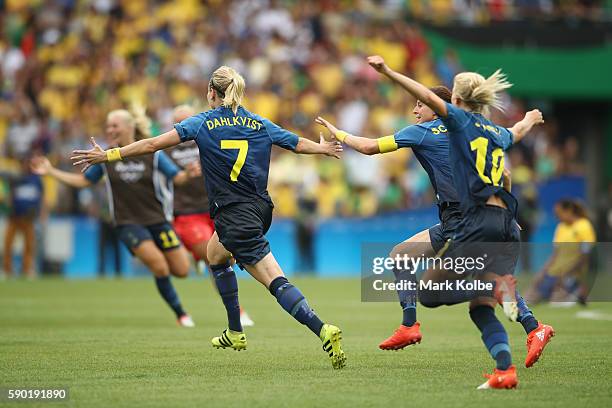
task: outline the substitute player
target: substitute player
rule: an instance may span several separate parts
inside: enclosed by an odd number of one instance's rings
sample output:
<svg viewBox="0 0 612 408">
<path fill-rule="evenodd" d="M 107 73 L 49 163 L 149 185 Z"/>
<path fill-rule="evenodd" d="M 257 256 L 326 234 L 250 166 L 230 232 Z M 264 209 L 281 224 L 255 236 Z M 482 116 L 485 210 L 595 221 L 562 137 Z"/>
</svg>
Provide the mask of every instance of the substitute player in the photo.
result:
<svg viewBox="0 0 612 408">
<path fill-rule="evenodd" d="M 344 368 L 346 359 L 341 346 L 341 332 L 338 327 L 323 323 L 311 308 L 300 290 L 289 282 L 271 252 L 265 234 L 271 225 L 273 205 L 267 191 L 267 183 L 271 149 L 275 145 L 303 154 L 322 154 L 337 157 L 342 148 L 338 142 L 325 142 L 322 136 L 319 144 L 302 138 L 243 108 L 241 104 L 245 88 L 244 78 L 231 67 L 223 66 L 213 72 L 208 88 L 207 97 L 211 109 L 176 124 L 174 129 L 157 137 L 139 141 L 130 145 L 106 151 L 94 143 L 94 149 L 74 151 L 72 159 L 75 165 L 84 164 L 86 168 L 92 164 L 120 160 L 128 157 L 147 154 L 193 139 L 198 145 L 210 203 L 210 213 L 214 220 L 216 231 L 209 242 L 207 255 L 228 315 L 229 328 L 219 336 L 212 339 L 212 346 L 219 348 L 245 349 L 248 344 L 240 323 L 237 279 L 230 263 L 232 256 L 276 298 L 281 307 L 320 338 L 334 368 Z"/>
<path fill-rule="evenodd" d="M 173 226 L 181 241 L 192 255 L 196 263 L 196 268 L 200 268 L 200 263 L 209 264 L 206 252 L 209 241 L 214 232 L 214 224 L 210 216 L 208 197 L 203 177 L 197 177 L 179 185 L 175 185 L 174 192 L 174 219 Z M 199 152 L 198 147 L 194 141 L 187 141 L 167 150 L 172 159 L 180 168 L 185 169 L 195 164 L 199 166 Z M 173 112 L 174 123 L 178 123 L 194 115 L 196 111 L 189 105 L 180 105 L 175 108 Z M 254 322 L 246 312 L 241 307 L 240 316 L 242 326 L 253 326 Z"/>
<path fill-rule="evenodd" d="M 154 275 L 156 285 L 161 296 L 176 315 L 179 325 L 186 327 L 194 327 L 194 322 L 184 309 L 170 279 L 170 275 L 181 278 L 187 277 L 189 265 L 187 253 L 168 221 L 164 205 L 166 201 L 164 195 L 164 177 L 178 185 L 185 183 L 189 178 L 200 176 L 199 167 L 191 168 L 190 172 L 180 171 L 163 151 L 145 156 L 111 164 L 92 165 L 86 172 L 77 174 L 63 171 L 53 167 L 45 157 L 36 158 L 32 170 L 41 175 L 49 175 L 68 185 L 77 188 L 84 188 L 96 183 L 105 177 L 108 191 L 112 198 L 109 202 L 119 237 L 133 255 L 139 259 Z M 126 110 L 114 110 L 107 115 L 106 130 L 110 145 L 125 146 L 135 141 L 150 137 L 150 123 L 144 112 L 139 110 L 133 114 Z"/>
<path fill-rule="evenodd" d="M 431 257 L 440 251 L 446 242 L 451 239 L 462 219 L 458 196 L 453 183 L 449 158 L 448 131 L 442 122 L 430 108 L 417 99 L 413 112 L 416 119 L 416 124 L 406 127 L 395 134 L 375 139 L 352 135 L 340 130 L 320 116 L 316 122 L 326 127 L 339 140 L 358 151 L 368 155 L 391 152 L 403 147 L 410 147 L 425 170 L 428 174 L 436 195 L 439 212 L 440 223 L 430 228 L 420 232 L 394 247 L 389 256 L 394 259 L 396 255 L 406 254 L 415 257 Z M 397 350 L 421 341 L 420 323 L 416 319 L 416 291 L 403 290 L 398 292 L 403 313 L 402 323 L 392 336 L 383 341 L 378 347 L 384 350 Z M 527 343 L 528 350 L 525 365 L 530 368 L 539 358 L 544 348 L 554 333 L 552 328 L 537 321 L 523 299 L 516 293 L 520 311 L 518 319 L 528 336 Z M 446 102 L 451 101 L 451 92 L 447 87 L 440 86 L 429 89 Z M 394 270 L 397 280 L 416 281 L 415 271 Z M 551 334 L 541 339 L 535 335 L 544 329 Z M 509 175 L 504 187 L 510 188 Z"/>
<path fill-rule="evenodd" d="M 483 342 L 496 363 L 495 371 L 480 388 L 515 388 L 518 383 L 516 368 L 512 363 L 511 354 L 506 331 L 495 315 L 494 308 L 495 303 L 502 305 L 505 313 L 512 321 L 516 321 L 518 316 L 515 280 L 512 275 L 519 255 L 513 248 L 520 240 L 516 221 L 516 200 L 502 185 L 504 151 L 514 142 L 518 142 L 535 125 L 543 122 L 541 113 L 536 110 L 528 112 L 524 120 L 518 123 L 510 130 L 496 125 L 485 117 L 490 107 L 501 108 L 499 93 L 512 86 L 498 70 L 487 79 L 474 72 L 459 73 L 455 78 L 451 100 L 452 104 L 445 101 L 421 84 L 389 69 L 380 56 L 372 56 L 367 60 L 376 70 L 390 78 L 435 112 L 449 133 L 449 154 L 454 186 L 459 198 L 461 212 L 463 217 L 454 234 L 449 252 L 451 256 L 470 247 L 470 243 L 506 243 L 511 252 L 489 257 L 485 262 L 486 268 L 482 278 L 493 282 L 493 289 L 478 291 L 453 291 L 443 294 L 445 303 L 452 304 L 470 300 L 470 316 L 482 334 Z M 425 301 L 421 295 L 422 304 L 439 304 L 440 300 L 430 299 Z"/>
</svg>

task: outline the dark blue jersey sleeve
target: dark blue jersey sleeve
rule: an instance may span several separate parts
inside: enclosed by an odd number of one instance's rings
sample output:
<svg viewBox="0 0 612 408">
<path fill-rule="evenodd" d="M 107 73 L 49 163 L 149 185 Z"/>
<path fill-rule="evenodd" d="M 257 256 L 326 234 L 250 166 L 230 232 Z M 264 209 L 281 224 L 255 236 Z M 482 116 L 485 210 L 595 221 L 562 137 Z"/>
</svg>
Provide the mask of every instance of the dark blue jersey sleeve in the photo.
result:
<svg viewBox="0 0 612 408">
<path fill-rule="evenodd" d="M 104 175 L 104 170 L 101 164 L 95 164 L 88 168 L 84 174 L 85 178 L 93 184 L 97 183 Z"/>
<path fill-rule="evenodd" d="M 179 135 L 181 142 L 192 140 L 197 136 L 198 132 L 205 121 L 205 117 L 203 114 L 200 114 L 189 117 L 181 122 L 174 125 L 174 129 L 176 130 Z"/>
<path fill-rule="evenodd" d="M 419 125 L 412 125 L 404 128 L 399 131 L 395 134 L 395 141 L 399 147 L 410 147 L 417 146 L 421 144 L 427 132 L 427 128 L 423 126 Z"/>
<path fill-rule="evenodd" d="M 504 127 L 498 126 L 497 126 L 499 133 L 499 141 L 501 146 L 503 150 L 507 150 L 513 143 L 514 136 L 510 130 Z"/>
<path fill-rule="evenodd" d="M 447 112 L 447 116 L 440 118 L 445 125 L 451 130 L 461 130 L 470 123 L 470 119 L 467 113 L 462 109 L 457 107 L 450 103 L 446 102 Z"/>
<path fill-rule="evenodd" d="M 272 140 L 273 144 L 277 145 L 285 149 L 292 150 L 292 151 L 296 149 L 299 139 L 297 135 L 285 129 L 284 129 L 272 122 L 267 119 L 261 119 L 269 135 Z"/>
<path fill-rule="evenodd" d="M 165 152 L 161 151 L 160 150 L 158 158 L 158 167 L 161 172 L 169 179 L 173 179 L 180 171 L 178 167 L 168 156 Z"/>
</svg>

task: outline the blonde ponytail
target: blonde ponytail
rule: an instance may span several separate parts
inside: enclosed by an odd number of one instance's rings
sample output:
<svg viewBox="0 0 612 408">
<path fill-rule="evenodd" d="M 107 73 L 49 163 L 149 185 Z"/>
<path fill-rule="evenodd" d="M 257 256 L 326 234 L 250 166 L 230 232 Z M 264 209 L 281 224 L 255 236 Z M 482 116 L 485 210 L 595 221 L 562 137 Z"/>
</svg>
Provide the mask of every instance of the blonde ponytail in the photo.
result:
<svg viewBox="0 0 612 408">
<path fill-rule="evenodd" d="M 230 67 L 226 66 L 222 66 L 213 72 L 211 79 L 210 86 L 218 92 L 223 102 L 223 106 L 230 107 L 235 115 L 238 108 L 241 104 L 245 89 L 245 82 L 242 76 L 237 71 Z"/>
<path fill-rule="evenodd" d="M 140 140 L 152 137 L 151 136 L 151 121 L 146 115 L 146 108 L 142 105 L 138 103 L 132 103 L 131 108 L 131 113 L 133 120 L 135 131 L 135 140 Z"/>
<path fill-rule="evenodd" d="M 472 72 L 464 72 L 456 75 L 454 81 L 453 93 L 465 103 L 472 112 L 487 114 L 489 106 L 503 111 L 503 106 L 500 93 L 513 86 L 499 68 L 486 79 L 480 74 Z"/>
</svg>

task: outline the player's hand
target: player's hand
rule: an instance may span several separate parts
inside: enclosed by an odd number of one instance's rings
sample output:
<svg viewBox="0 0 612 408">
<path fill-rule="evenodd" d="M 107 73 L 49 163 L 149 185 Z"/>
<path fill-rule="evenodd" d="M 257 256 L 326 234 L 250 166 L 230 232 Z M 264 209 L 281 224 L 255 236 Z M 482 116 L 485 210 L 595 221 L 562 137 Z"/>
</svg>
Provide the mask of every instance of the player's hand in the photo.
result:
<svg viewBox="0 0 612 408">
<path fill-rule="evenodd" d="M 47 158 L 43 156 L 36 156 L 31 159 L 30 167 L 32 172 L 35 174 L 43 176 L 48 174 L 52 166 Z"/>
<path fill-rule="evenodd" d="M 541 124 L 544 123 L 543 115 L 541 111 L 537 109 L 535 109 L 530 111 L 525 114 L 525 118 L 535 125 Z"/>
<path fill-rule="evenodd" d="M 185 170 L 189 178 L 196 178 L 202 175 L 201 165 L 197 160 L 186 165 L 184 170 Z"/>
<path fill-rule="evenodd" d="M 323 118 L 318 116 L 315 120 L 316 123 L 326 127 L 333 137 L 336 138 L 336 134 L 340 131 L 335 126 Z"/>
<path fill-rule="evenodd" d="M 375 55 L 376 56 L 371 56 L 367 57 L 367 61 L 369 65 L 373 67 L 376 71 L 383 74 L 387 72 L 388 72 L 389 69 L 384 60 L 381 56 Z"/>
<path fill-rule="evenodd" d="M 343 151 L 342 144 L 336 140 L 326 141 L 324 137 L 322 132 L 320 132 L 320 140 L 319 144 L 324 148 L 324 154 L 335 158 L 340 160 L 340 153 Z"/>
<path fill-rule="evenodd" d="M 88 150 L 73 150 L 71 158 L 70 158 L 73 163 L 73 166 L 83 165 L 82 172 L 84 172 L 90 167 L 95 164 L 102 163 L 107 161 L 106 151 L 99 146 L 95 141 L 94 137 L 90 137 L 90 142 L 92 145 L 92 149 Z"/>
</svg>

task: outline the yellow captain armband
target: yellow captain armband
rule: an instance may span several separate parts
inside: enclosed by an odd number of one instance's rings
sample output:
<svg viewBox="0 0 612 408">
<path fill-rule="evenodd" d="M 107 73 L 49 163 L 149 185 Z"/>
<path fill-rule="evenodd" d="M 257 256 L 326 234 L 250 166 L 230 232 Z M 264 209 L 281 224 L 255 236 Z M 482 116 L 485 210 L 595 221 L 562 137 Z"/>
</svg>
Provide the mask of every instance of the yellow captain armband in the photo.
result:
<svg viewBox="0 0 612 408">
<path fill-rule="evenodd" d="M 388 135 L 390 136 L 385 136 L 377 139 L 379 149 L 380 153 L 385 153 L 395 151 L 399 148 L 395 140 L 395 136 L 393 135 Z"/>
<path fill-rule="evenodd" d="M 335 138 L 341 142 L 344 142 L 347 136 L 349 136 L 349 133 L 344 131 L 340 131 L 335 134 Z"/>
<path fill-rule="evenodd" d="M 108 162 L 112 162 L 122 160 L 122 158 L 120 152 L 120 148 L 114 148 L 106 151 L 107 160 Z"/>
</svg>

